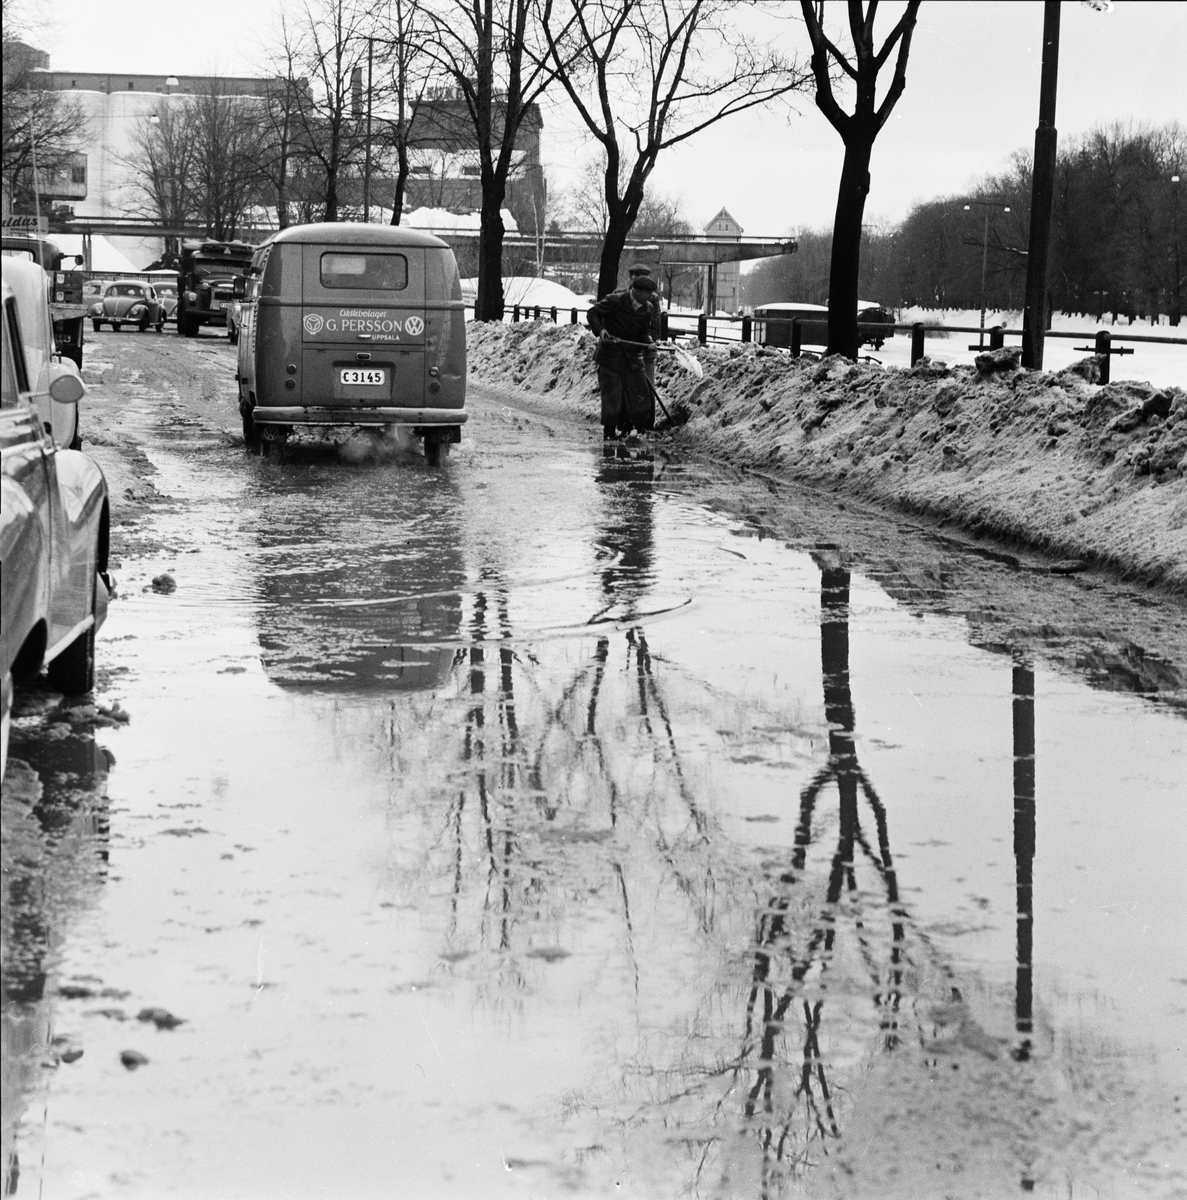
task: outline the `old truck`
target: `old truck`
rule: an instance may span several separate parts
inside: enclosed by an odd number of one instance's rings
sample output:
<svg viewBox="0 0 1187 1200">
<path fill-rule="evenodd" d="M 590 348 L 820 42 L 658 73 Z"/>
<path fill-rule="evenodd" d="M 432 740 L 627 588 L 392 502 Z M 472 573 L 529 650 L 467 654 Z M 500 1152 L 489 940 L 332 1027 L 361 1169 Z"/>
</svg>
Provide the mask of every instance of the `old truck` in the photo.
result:
<svg viewBox="0 0 1187 1200">
<path fill-rule="evenodd" d="M 41 265 L 48 275 L 50 311 L 57 350 L 62 356 L 71 360 L 81 369 L 83 358 L 83 327 L 87 309 L 83 299 L 84 276 L 81 256 L 64 255 L 54 241 L 37 233 L 5 232 L 0 240 L 0 248 L 4 256 L 29 259 Z"/>
<path fill-rule="evenodd" d="M 185 337 L 195 337 L 202 325 L 227 327 L 226 310 L 234 298 L 233 285 L 235 278 L 247 275 L 255 248 L 246 242 L 203 239 L 183 241 L 178 268 L 178 301 L 176 316 L 178 333 Z"/>
</svg>

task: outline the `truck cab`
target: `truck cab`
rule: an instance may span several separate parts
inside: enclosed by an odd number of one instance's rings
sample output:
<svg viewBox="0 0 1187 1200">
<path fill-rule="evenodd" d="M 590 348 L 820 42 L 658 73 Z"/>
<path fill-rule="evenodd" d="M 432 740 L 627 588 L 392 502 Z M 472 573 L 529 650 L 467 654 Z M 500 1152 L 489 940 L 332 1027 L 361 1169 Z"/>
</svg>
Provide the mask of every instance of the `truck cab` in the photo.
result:
<svg viewBox="0 0 1187 1200">
<path fill-rule="evenodd" d="M 246 242 L 237 241 L 194 240 L 183 242 L 178 269 L 178 300 L 176 314 L 178 333 L 184 337 L 196 337 L 200 327 L 205 325 L 225 328 L 227 324 L 227 309 L 234 297 L 234 281 L 245 276 L 249 269 L 255 248 Z"/>
</svg>

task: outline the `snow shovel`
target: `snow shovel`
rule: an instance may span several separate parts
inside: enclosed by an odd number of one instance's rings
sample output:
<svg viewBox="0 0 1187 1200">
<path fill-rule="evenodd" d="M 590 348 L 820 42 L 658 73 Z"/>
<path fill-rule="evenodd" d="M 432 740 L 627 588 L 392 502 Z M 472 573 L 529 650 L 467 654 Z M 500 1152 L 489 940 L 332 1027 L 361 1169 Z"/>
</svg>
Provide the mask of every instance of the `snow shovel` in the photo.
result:
<svg viewBox="0 0 1187 1200">
<path fill-rule="evenodd" d="M 684 369 L 688 371 L 698 378 L 703 378 L 703 369 L 697 359 L 681 347 L 664 343 L 641 343 L 619 338 L 612 339 L 619 344 L 645 349 L 650 348 L 660 351 L 670 352 L 674 354 L 676 362 Z"/>
</svg>

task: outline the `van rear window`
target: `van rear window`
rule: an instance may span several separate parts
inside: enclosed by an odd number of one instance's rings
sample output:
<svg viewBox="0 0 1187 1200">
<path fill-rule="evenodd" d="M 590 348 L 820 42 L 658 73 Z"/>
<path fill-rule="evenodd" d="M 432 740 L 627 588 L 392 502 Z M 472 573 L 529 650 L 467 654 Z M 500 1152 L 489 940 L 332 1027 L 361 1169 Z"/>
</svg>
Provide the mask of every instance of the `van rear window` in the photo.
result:
<svg viewBox="0 0 1187 1200">
<path fill-rule="evenodd" d="M 383 290 L 404 290 L 408 282 L 408 266 L 406 256 L 397 254 L 328 252 L 320 256 L 320 277 L 322 286 L 337 289 Z"/>
</svg>

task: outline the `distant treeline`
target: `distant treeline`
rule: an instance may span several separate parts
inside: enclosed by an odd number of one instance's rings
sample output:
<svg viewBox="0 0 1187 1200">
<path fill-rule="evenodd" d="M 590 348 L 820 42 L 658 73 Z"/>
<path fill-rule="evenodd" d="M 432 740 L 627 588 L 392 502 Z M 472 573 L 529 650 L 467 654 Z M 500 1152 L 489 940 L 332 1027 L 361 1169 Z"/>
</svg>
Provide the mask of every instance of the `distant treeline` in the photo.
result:
<svg viewBox="0 0 1187 1200">
<path fill-rule="evenodd" d="M 1058 158 L 1049 277 L 1051 309 L 1094 316 L 1112 311 L 1132 318 L 1168 314 L 1175 325 L 1181 316 L 1184 275 L 1187 269 L 1186 129 L 1173 121 L 1162 127 L 1112 125 L 1066 142 Z M 862 247 L 860 296 L 889 306 L 972 309 L 980 308 L 984 246 L 985 305 L 994 309 L 1021 309 L 1024 301 L 1031 187 L 1031 155 L 1018 151 L 1005 173 L 985 179 L 973 193 L 918 204 L 900 226 L 870 227 Z M 744 278 L 744 302 L 750 306 L 783 299 L 823 304 L 827 300 L 832 233 L 807 231 L 799 235 L 799 252 L 786 258 L 765 260 Z"/>
</svg>

